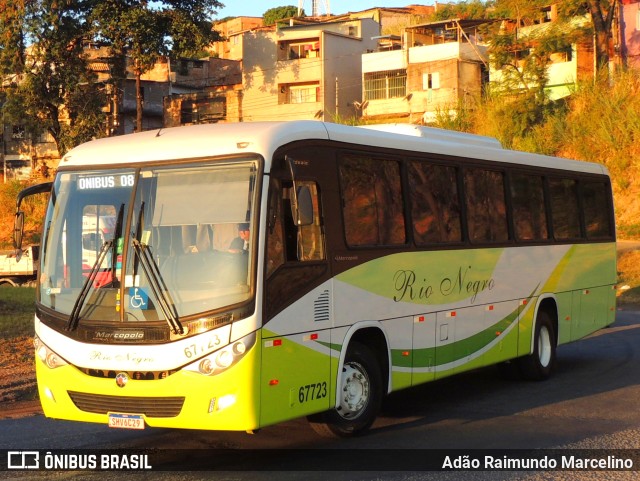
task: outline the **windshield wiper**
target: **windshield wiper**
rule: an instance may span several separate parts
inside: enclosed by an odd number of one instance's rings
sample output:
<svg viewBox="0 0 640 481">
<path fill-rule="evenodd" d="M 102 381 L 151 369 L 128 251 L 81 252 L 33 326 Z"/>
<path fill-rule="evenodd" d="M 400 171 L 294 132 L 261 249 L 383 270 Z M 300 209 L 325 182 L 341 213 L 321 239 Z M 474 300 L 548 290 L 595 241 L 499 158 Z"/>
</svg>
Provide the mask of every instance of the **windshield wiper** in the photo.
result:
<svg viewBox="0 0 640 481">
<path fill-rule="evenodd" d="M 70 331 L 76 329 L 79 322 L 80 312 L 84 304 L 90 288 L 94 283 L 100 268 L 107 254 L 114 243 L 114 240 L 108 240 L 103 243 L 96 259 L 89 273 L 82 286 L 79 294 L 72 309 L 66 329 Z"/>
<path fill-rule="evenodd" d="M 116 224 L 114 229 L 112 251 L 111 281 L 110 283 L 112 288 L 120 288 L 120 282 L 116 275 L 119 246 L 118 245 L 122 236 L 122 231 L 124 212 L 124 202 L 120 207 L 118 212 Z"/>
<path fill-rule="evenodd" d="M 145 274 L 159 306 L 163 313 L 167 322 L 174 333 L 180 335 L 184 334 L 184 330 L 179 320 L 176 308 L 168 289 L 162 277 L 161 273 L 150 252 L 150 246 L 144 244 L 137 239 L 133 237 L 132 244 Z"/>
<path fill-rule="evenodd" d="M 82 286 L 79 294 L 72 309 L 66 329 L 70 331 L 75 330 L 78 325 L 81 311 L 91 287 L 94 283 L 103 262 L 108 252 L 112 249 L 112 262 L 113 266 L 111 270 L 112 277 L 110 282 L 99 287 L 118 287 L 119 283 L 115 275 L 115 268 L 116 262 L 118 237 L 114 237 L 114 239 L 105 241 L 102 245 L 96 260 L 91 268 L 89 273 Z M 124 212 L 124 202 L 120 207 L 114 232 L 114 236 L 121 235 Z"/>
</svg>

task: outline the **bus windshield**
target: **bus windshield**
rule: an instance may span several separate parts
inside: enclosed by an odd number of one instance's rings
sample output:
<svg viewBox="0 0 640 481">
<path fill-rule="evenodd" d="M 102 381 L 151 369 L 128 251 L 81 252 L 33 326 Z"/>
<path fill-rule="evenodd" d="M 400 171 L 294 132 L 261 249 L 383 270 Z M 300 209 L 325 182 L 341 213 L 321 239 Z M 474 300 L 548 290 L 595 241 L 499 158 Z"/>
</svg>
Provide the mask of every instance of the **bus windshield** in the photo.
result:
<svg viewBox="0 0 640 481">
<path fill-rule="evenodd" d="M 141 322 L 146 321 L 171 322 L 173 317 L 184 318 L 222 309 L 248 300 L 253 292 L 252 260 L 255 256 L 254 237 L 249 234 L 255 213 L 258 162 L 253 160 L 219 163 L 185 164 L 134 169 L 122 169 L 57 173 L 46 217 L 38 299 L 41 305 L 78 320 Z"/>
</svg>

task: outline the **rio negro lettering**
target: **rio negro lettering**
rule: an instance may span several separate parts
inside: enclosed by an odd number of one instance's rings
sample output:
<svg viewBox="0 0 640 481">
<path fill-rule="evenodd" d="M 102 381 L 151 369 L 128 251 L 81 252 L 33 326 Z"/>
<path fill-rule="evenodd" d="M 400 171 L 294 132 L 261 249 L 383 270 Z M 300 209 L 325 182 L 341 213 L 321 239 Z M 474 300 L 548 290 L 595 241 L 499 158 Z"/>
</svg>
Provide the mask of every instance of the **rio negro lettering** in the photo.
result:
<svg viewBox="0 0 640 481">
<path fill-rule="evenodd" d="M 478 296 L 481 292 L 493 290 L 495 286 L 495 280 L 491 278 L 476 279 L 471 272 L 472 266 L 460 267 L 455 275 L 443 278 L 438 282 L 434 283 L 422 276 L 418 276 L 413 270 L 398 270 L 394 275 L 393 281 L 395 294 L 392 299 L 396 302 L 409 301 L 422 301 L 427 304 L 429 298 L 434 294 L 436 288 L 438 293 L 445 297 L 464 294 L 469 295 L 471 304 L 475 303 Z"/>
</svg>

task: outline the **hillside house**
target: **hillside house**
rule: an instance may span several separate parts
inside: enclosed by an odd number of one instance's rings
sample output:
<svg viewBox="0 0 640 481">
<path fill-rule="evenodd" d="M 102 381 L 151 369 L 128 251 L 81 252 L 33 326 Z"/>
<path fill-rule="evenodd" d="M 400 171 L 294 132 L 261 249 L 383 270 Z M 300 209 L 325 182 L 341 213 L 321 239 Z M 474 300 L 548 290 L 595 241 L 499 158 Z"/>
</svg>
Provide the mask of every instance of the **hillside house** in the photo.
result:
<svg viewBox="0 0 640 481">
<path fill-rule="evenodd" d="M 479 93 L 487 81 L 488 66 L 487 47 L 481 43 L 477 27 L 487 21 L 453 19 L 406 27 L 402 38 L 388 35 L 379 37 L 380 43 L 377 52 L 362 54 L 363 87 L 362 96 L 362 112 L 365 119 L 372 121 L 380 120 L 430 124 L 434 121 L 438 112 L 452 110 L 467 96 Z"/>
<path fill-rule="evenodd" d="M 348 118 L 358 115 L 353 103 L 360 101 L 362 80 L 360 54 L 377 47 L 375 37 L 379 35 L 379 24 L 370 18 L 351 20 L 302 24 L 270 29 L 257 29 L 244 34 L 243 75 L 243 121 L 311 119 L 332 120 L 339 118 Z"/>
</svg>

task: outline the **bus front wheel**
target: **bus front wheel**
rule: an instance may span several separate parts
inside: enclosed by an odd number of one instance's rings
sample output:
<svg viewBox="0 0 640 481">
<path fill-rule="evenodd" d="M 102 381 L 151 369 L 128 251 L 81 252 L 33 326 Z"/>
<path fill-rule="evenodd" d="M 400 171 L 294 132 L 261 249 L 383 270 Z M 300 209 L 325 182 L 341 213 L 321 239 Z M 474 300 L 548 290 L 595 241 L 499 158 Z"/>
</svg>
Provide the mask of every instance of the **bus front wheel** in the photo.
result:
<svg viewBox="0 0 640 481">
<path fill-rule="evenodd" d="M 355 342 L 348 349 L 341 375 L 338 380 L 337 385 L 339 402 L 338 407 L 326 412 L 309 416 L 309 421 L 312 427 L 318 434 L 329 437 L 351 437 L 362 433 L 370 427 L 375 419 L 380 408 L 382 397 L 382 379 L 380 367 L 372 351 L 365 345 Z"/>
<path fill-rule="evenodd" d="M 534 334 L 534 338 L 533 353 L 518 360 L 521 373 L 525 379 L 537 381 L 544 380 L 550 377 L 555 366 L 556 360 L 556 333 L 549 313 L 544 310 L 538 313 Z"/>
</svg>

